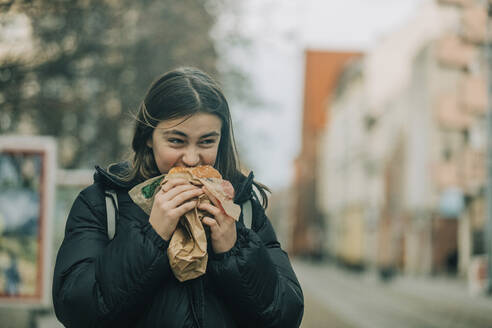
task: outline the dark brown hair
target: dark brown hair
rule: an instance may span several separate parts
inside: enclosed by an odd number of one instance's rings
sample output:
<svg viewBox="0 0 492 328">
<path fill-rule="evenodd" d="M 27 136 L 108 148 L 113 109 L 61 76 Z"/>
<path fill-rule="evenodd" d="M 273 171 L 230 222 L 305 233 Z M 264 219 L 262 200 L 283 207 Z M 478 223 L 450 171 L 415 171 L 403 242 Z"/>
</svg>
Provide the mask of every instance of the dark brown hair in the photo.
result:
<svg viewBox="0 0 492 328">
<path fill-rule="evenodd" d="M 127 180 L 133 180 L 142 181 L 161 174 L 156 165 L 152 150 L 147 143 L 151 137 L 154 129 L 161 121 L 179 118 L 185 119 L 197 113 L 207 113 L 216 115 L 220 118 L 222 123 L 221 134 L 215 166 L 222 175 L 224 179 L 229 180 L 235 187 L 244 177 L 240 168 L 228 103 L 219 85 L 209 76 L 199 69 L 190 67 L 180 67 L 162 75 L 151 85 L 142 102 L 136 115 L 136 124 L 132 142 L 132 148 L 134 153 L 130 170 L 123 178 Z M 264 208 L 268 206 L 268 199 L 266 193 L 269 189 L 260 183 L 254 182 L 262 197 Z"/>
</svg>

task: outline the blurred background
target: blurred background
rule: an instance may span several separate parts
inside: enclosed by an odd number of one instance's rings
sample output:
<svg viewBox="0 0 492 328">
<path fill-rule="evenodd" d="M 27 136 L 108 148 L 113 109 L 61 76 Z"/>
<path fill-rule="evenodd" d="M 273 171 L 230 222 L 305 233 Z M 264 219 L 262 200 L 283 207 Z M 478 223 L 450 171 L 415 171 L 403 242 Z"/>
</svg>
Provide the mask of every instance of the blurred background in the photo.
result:
<svg viewBox="0 0 492 328">
<path fill-rule="evenodd" d="M 491 205 L 490 144 L 492 132 L 490 97 L 492 88 L 489 76 L 491 22 L 487 15 L 491 0 L 249 0 L 147 0 L 143 1 L 113 0 L 0 0 L 0 327 L 58 327 L 50 301 L 53 261 L 63 237 L 66 216 L 77 193 L 92 182 L 93 167 L 127 159 L 133 130 L 132 116 L 151 82 L 160 74 L 179 65 L 199 66 L 220 81 L 230 104 L 242 165 L 254 171 L 257 179 L 273 189 L 268 212 L 282 245 L 289 255 L 304 291 L 305 311 L 302 327 L 492 327 L 492 300 L 491 293 L 492 218 L 486 208 Z"/>
</svg>

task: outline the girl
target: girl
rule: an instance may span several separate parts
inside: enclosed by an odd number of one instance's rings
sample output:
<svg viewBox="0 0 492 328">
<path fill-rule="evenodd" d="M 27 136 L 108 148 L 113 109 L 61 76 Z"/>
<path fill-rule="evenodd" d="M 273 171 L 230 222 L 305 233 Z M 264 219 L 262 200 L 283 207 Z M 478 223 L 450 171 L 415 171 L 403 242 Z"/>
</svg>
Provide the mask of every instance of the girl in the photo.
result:
<svg viewBox="0 0 492 328">
<path fill-rule="evenodd" d="M 57 318 L 67 327 L 299 327 L 303 312 L 303 295 L 286 253 L 281 249 L 269 220 L 264 211 L 267 205 L 266 187 L 253 181 L 253 175 L 245 176 L 240 172 L 227 101 L 216 82 L 203 72 L 194 68 L 179 68 L 165 74 L 152 84 L 139 109 L 132 144 L 134 155 L 133 162 L 111 165 L 107 171 L 97 167 L 93 184 L 81 192 L 73 204 L 66 225 L 65 237 L 57 256 L 53 285 L 53 301 Z M 253 217 L 251 229 L 245 227 L 241 219 L 237 222 L 219 209 L 212 198 L 212 204 L 200 204 L 199 208 L 210 214 L 201 222 L 209 228 L 209 258 L 206 273 L 198 278 L 180 283 L 172 273 L 166 251 L 181 216 L 196 206 L 195 199 L 205 191 L 180 179 L 172 179 L 156 194 L 150 215 L 145 214 L 128 196 L 128 191 L 137 184 L 158 175 L 165 174 L 173 167 L 194 167 L 200 165 L 213 165 L 235 188 L 235 203 L 242 204 L 251 199 Z M 107 225 L 104 194 L 107 189 L 117 190 L 119 213 L 115 238 L 110 241 L 107 236 Z M 263 200 L 261 205 L 253 190 L 253 185 L 258 188 Z"/>
</svg>

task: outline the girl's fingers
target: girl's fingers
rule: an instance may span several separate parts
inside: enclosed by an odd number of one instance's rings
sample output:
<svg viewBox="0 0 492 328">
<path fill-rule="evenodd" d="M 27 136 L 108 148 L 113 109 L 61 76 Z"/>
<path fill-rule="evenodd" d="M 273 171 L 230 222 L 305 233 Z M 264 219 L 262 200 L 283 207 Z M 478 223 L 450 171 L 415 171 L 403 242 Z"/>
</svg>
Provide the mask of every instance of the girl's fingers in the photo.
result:
<svg viewBox="0 0 492 328">
<path fill-rule="evenodd" d="M 218 225 L 217 221 L 212 218 L 208 217 L 203 217 L 202 222 L 204 224 L 210 227 L 212 229 L 210 230 L 215 230 L 218 226 Z"/>
<path fill-rule="evenodd" d="M 218 208 L 210 204 L 206 203 L 200 203 L 198 206 L 199 209 L 202 210 L 206 211 L 216 218 L 219 216 L 220 216 L 221 212 Z"/>
<path fill-rule="evenodd" d="M 188 182 L 186 179 L 180 178 L 174 178 L 167 180 L 162 186 L 162 190 L 165 192 L 167 192 L 175 187 L 175 186 L 188 184 Z"/>
<path fill-rule="evenodd" d="M 197 202 L 196 200 L 192 200 L 192 201 L 187 202 L 175 208 L 175 213 L 177 217 L 181 217 L 182 216 L 196 207 Z"/>
<path fill-rule="evenodd" d="M 169 201 L 173 200 L 176 196 L 186 191 L 193 190 L 199 190 L 201 189 L 196 187 L 190 184 L 185 184 L 183 185 L 178 185 L 168 191 L 167 192 L 163 190 L 164 194 L 164 199 L 168 201 Z"/>
<path fill-rule="evenodd" d="M 174 208 L 179 206 L 185 202 L 193 198 L 200 196 L 204 192 L 200 189 L 198 188 L 194 188 L 190 190 L 185 190 L 180 193 L 173 198 L 173 199 L 169 201 L 170 205 Z"/>
</svg>

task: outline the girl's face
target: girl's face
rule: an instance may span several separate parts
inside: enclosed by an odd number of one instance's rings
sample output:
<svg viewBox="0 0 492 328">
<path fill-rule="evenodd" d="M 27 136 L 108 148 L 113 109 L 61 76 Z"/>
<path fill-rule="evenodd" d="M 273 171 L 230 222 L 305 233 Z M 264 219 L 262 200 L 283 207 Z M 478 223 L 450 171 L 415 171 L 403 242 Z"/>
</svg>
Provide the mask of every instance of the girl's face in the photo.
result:
<svg viewBox="0 0 492 328">
<path fill-rule="evenodd" d="M 147 145 L 152 148 L 156 164 L 161 174 L 167 173 L 172 167 L 194 167 L 200 165 L 214 165 L 216 160 L 221 134 L 222 123 L 219 117 L 215 115 L 206 113 L 197 113 L 187 119 L 183 118 L 179 118 L 161 121 L 153 131 L 151 139 L 148 140 Z"/>
</svg>

